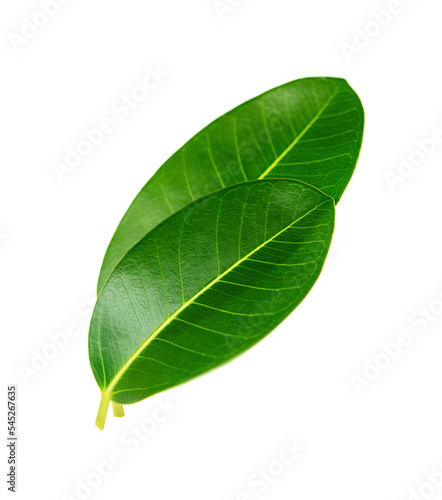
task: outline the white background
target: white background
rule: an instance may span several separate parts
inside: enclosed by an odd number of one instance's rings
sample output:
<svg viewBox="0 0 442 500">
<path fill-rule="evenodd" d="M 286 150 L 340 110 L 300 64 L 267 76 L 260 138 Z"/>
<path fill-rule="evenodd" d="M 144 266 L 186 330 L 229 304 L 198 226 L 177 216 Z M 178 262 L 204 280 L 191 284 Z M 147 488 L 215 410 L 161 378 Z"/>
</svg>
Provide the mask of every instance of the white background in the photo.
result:
<svg viewBox="0 0 442 500">
<path fill-rule="evenodd" d="M 94 0 L 70 0 L 37 34 L 14 49 L 11 34 L 20 35 L 24 22 L 42 9 L 36 0 L 2 0 L 0 9 L 1 29 L 0 269 L 2 398 L 2 490 L 6 492 L 6 386 L 18 384 L 18 494 L 19 499 L 132 498 L 212 500 L 289 499 L 393 500 L 441 497 L 442 484 L 432 487 L 425 475 L 442 469 L 442 314 L 441 144 L 420 155 L 415 141 L 427 139 L 442 125 L 441 0 L 402 1 L 386 27 L 371 23 L 374 14 L 389 7 L 388 1 L 355 0 L 249 0 L 224 2 L 229 10 L 222 13 L 211 0 Z M 337 211 L 337 226 L 332 250 L 319 281 L 301 306 L 270 336 L 236 361 L 195 381 L 127 408 L 124 420 L 109 416 L 103 433 L 94 424 L 100 394 L 90 370 L 87 353 L 88 299 L 93 301 L 101 259 L 120 218 L 144 183 L 170 155 L 205 125 L 238 104 L 277 85 L 306 76 L 337 76 L 346 78 L 362 99 L 366 113 L 366 130 L 359 165 Z M 59 180 L 51 167 L 82 139 L 82 129 L 93 129 L 103 118 L 112 117 L 116 129 L 74 170 Z M 160 68 L 168 76 L 125 121 L 110 109 L 113 102 L 140 82 L 147 66 Z M 394 342 L 402 331 L 408 333 L 408 344 L 388 367 L 374 374 L 358 394 L 351 376 L 363 377 L 366 361 L 386 362 L 381 344 Z M 397 173 L 401 157 L 411 157 L 418 166 L 391 189 L 384 174 Z M 53 354 L 50 335 L 64 331 L 73 322 L 79 329 L 62 350 Z M 295 440 L 303 450 L 294 462 L 286 465 L 277 464 L 285 443 Z M 104 480 L 94 474 L 94 462 L 102 463 L 117 453 L 121 463 Z M 353 44 L 358 29 L 371 31 L 364 48 L 346 58 L 342 43 Z M 22 374 L 47 353 L 54 356 L 29 377 Z M 127 435 L 141 423 L 150 433 L 128 442 Z M 157 422 L 159 400 L 174 407 Z M 255 482 L 261 468 L 270 470 L 260 489 Z M 81 496 L 81 481 L 95 485 Z"/>
</svg>

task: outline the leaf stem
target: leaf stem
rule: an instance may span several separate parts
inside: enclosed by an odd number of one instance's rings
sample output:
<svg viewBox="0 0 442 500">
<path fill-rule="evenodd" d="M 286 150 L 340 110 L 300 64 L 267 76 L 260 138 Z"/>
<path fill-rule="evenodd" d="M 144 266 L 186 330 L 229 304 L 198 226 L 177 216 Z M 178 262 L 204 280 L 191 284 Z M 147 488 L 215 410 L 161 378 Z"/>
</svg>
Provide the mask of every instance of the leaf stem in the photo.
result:
<svg viewBox="0 0 442 500">
<path fill-rule="evenodd" d="M 114 417 L 120 417 L 118 418 L 124 417 L 125 413 L 124 414 L 124 409 L 123 405 L 121 405 L 112 401 L 112 405 Z"/>
<path fill-rule="evenodd" d="M 103 391 L 97 415 L 96 422 L 95 422 L 97 427 L 101 430 L 105 429 L 104 428 L 107 414 L 110 401 L 110 397 L 107 391 Z"/>
</svg>

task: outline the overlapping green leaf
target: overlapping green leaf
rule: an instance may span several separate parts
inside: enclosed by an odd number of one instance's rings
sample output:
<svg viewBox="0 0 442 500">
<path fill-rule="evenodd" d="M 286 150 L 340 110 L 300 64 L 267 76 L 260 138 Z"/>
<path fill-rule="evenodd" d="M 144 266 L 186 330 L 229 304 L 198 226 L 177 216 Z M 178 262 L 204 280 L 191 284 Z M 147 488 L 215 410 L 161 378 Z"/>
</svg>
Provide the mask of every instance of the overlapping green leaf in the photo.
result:
<svg viewBox="0 0 442 500">
<path fill-rule="evenodd" d="M 99 297 L 92 317 L 89 341 L 90 360 L 96 380 L 102 391 L 102 399 L 96 425 L 103 428 L 109 400 L 121 404 L 134 403 L 154 394 L 187 381 L 227 362 L 255 344 L 272 330 L 301 302 L 313 285 L 321 270 L 330 244 L 334 222 L 334 200 L 311 186 L 294 180 L 271 179 L 245 182 L 226 188 L 193 202 L 158 225 L 125 254 L 108 279 Z"/>
<path fill-rule="evenodd" d="M 345 80 L 332 78 L 308 78 L 289 83 L 267 92 L 245 103 L 216 120 L 195 136 L 167 161 L 147 183 L 136 198 L 122 220 L 106 252 L 99 278 L 98 287 L 99 292 L 115 266 L 131 247 L 161 222 L 196 199 L 242 181 L 267 178 L 288 178 L 301 180 L 318 188 L 331 196 L 338 202 L 352 174 L 358 157 L 362 139 L 364 116 L 362 107 L 358 97 Z"/>
</svg>

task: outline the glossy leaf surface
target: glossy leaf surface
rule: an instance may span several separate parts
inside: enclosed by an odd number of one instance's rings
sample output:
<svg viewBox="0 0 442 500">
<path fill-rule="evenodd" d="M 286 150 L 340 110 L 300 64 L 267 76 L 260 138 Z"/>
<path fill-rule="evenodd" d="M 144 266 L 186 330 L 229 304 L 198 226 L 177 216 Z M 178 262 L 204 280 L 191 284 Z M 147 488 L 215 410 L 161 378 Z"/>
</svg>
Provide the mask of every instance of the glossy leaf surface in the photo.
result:
<svg viewBox="0 0 442 500">
<path fill-rule="evenodd" d="M 96 380 L 103 394 L 96 425 L 103 428 L 109 400 L 122 405 L 132 403 L 187 381 L 227 362 L 254 345 L 278 325 L 303 299 L 319 276 L 331 241 L 334 223 L 334 200 L 317 189 L 298 181 L 270 179 L 246 182 L 229 187 L 196 201 L 167 219 L 151 231 L 124 256 L 111 275 L 99 297 L 92 317 L 89 340 L 90 360 Z"/>
<path fill-rule="evenodd" d="M 361 145 L 364 121 L 363 109 L 358 97 L 345 80 L 333 78 L 309 78 L 294 81 L 271 90 L 243 104 L 219 118 L 196 135 L 166 162 L 147 183 L 135 199 L 120 223 L 110 243 L 104 259 L 98 283 L 98 293 L 115 266 L 127 251 L 152 229 L 168 217 L 193 201 L 230 185 L 249 180 L 268 178 L 286 178 L 297 179 L 319 188 L 338 202 L 353 173 Z"/>
</svg>

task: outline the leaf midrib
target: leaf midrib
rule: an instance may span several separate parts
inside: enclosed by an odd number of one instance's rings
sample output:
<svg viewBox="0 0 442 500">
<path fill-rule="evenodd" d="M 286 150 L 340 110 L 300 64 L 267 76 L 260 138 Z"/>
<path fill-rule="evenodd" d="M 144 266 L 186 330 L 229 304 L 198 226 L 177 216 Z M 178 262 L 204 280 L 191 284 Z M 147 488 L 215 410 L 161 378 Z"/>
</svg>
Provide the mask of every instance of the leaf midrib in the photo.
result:
<svg viewBox="0 0 442 500">
<path fill-rule="evenodd" d="M 337 94 L 340 88 L 338 87 L 319 110 L 306 127 L 302 131 L 292 142 L 273 162 L 264 172 L 258 179 L 260 180 L 266 177 L 279 163 L 295 146 L 317 121 L 330 104 Z"/>
<path fill-rule="evenodd" d="M 103 389 L 102 393 L 106 394 L 110 397 L 114 388 L 121 379 L 130 366 L 138 357 L 141 352 L 170 324 L 182 311 L 195 302 L 196 299 L 208 290 L 225 276 L 255 253 L 265 246 L 281 234 L 315 210 L 316 210 L 330 200 L 327 199 L 307 212 L 257 247 L 251 252 L 237 261 L 225 271 L 219 275 L 181 306 L 154 331 L 140 346 L 128 360 L 119 370 L 107 388 Z"/>
</svg>

